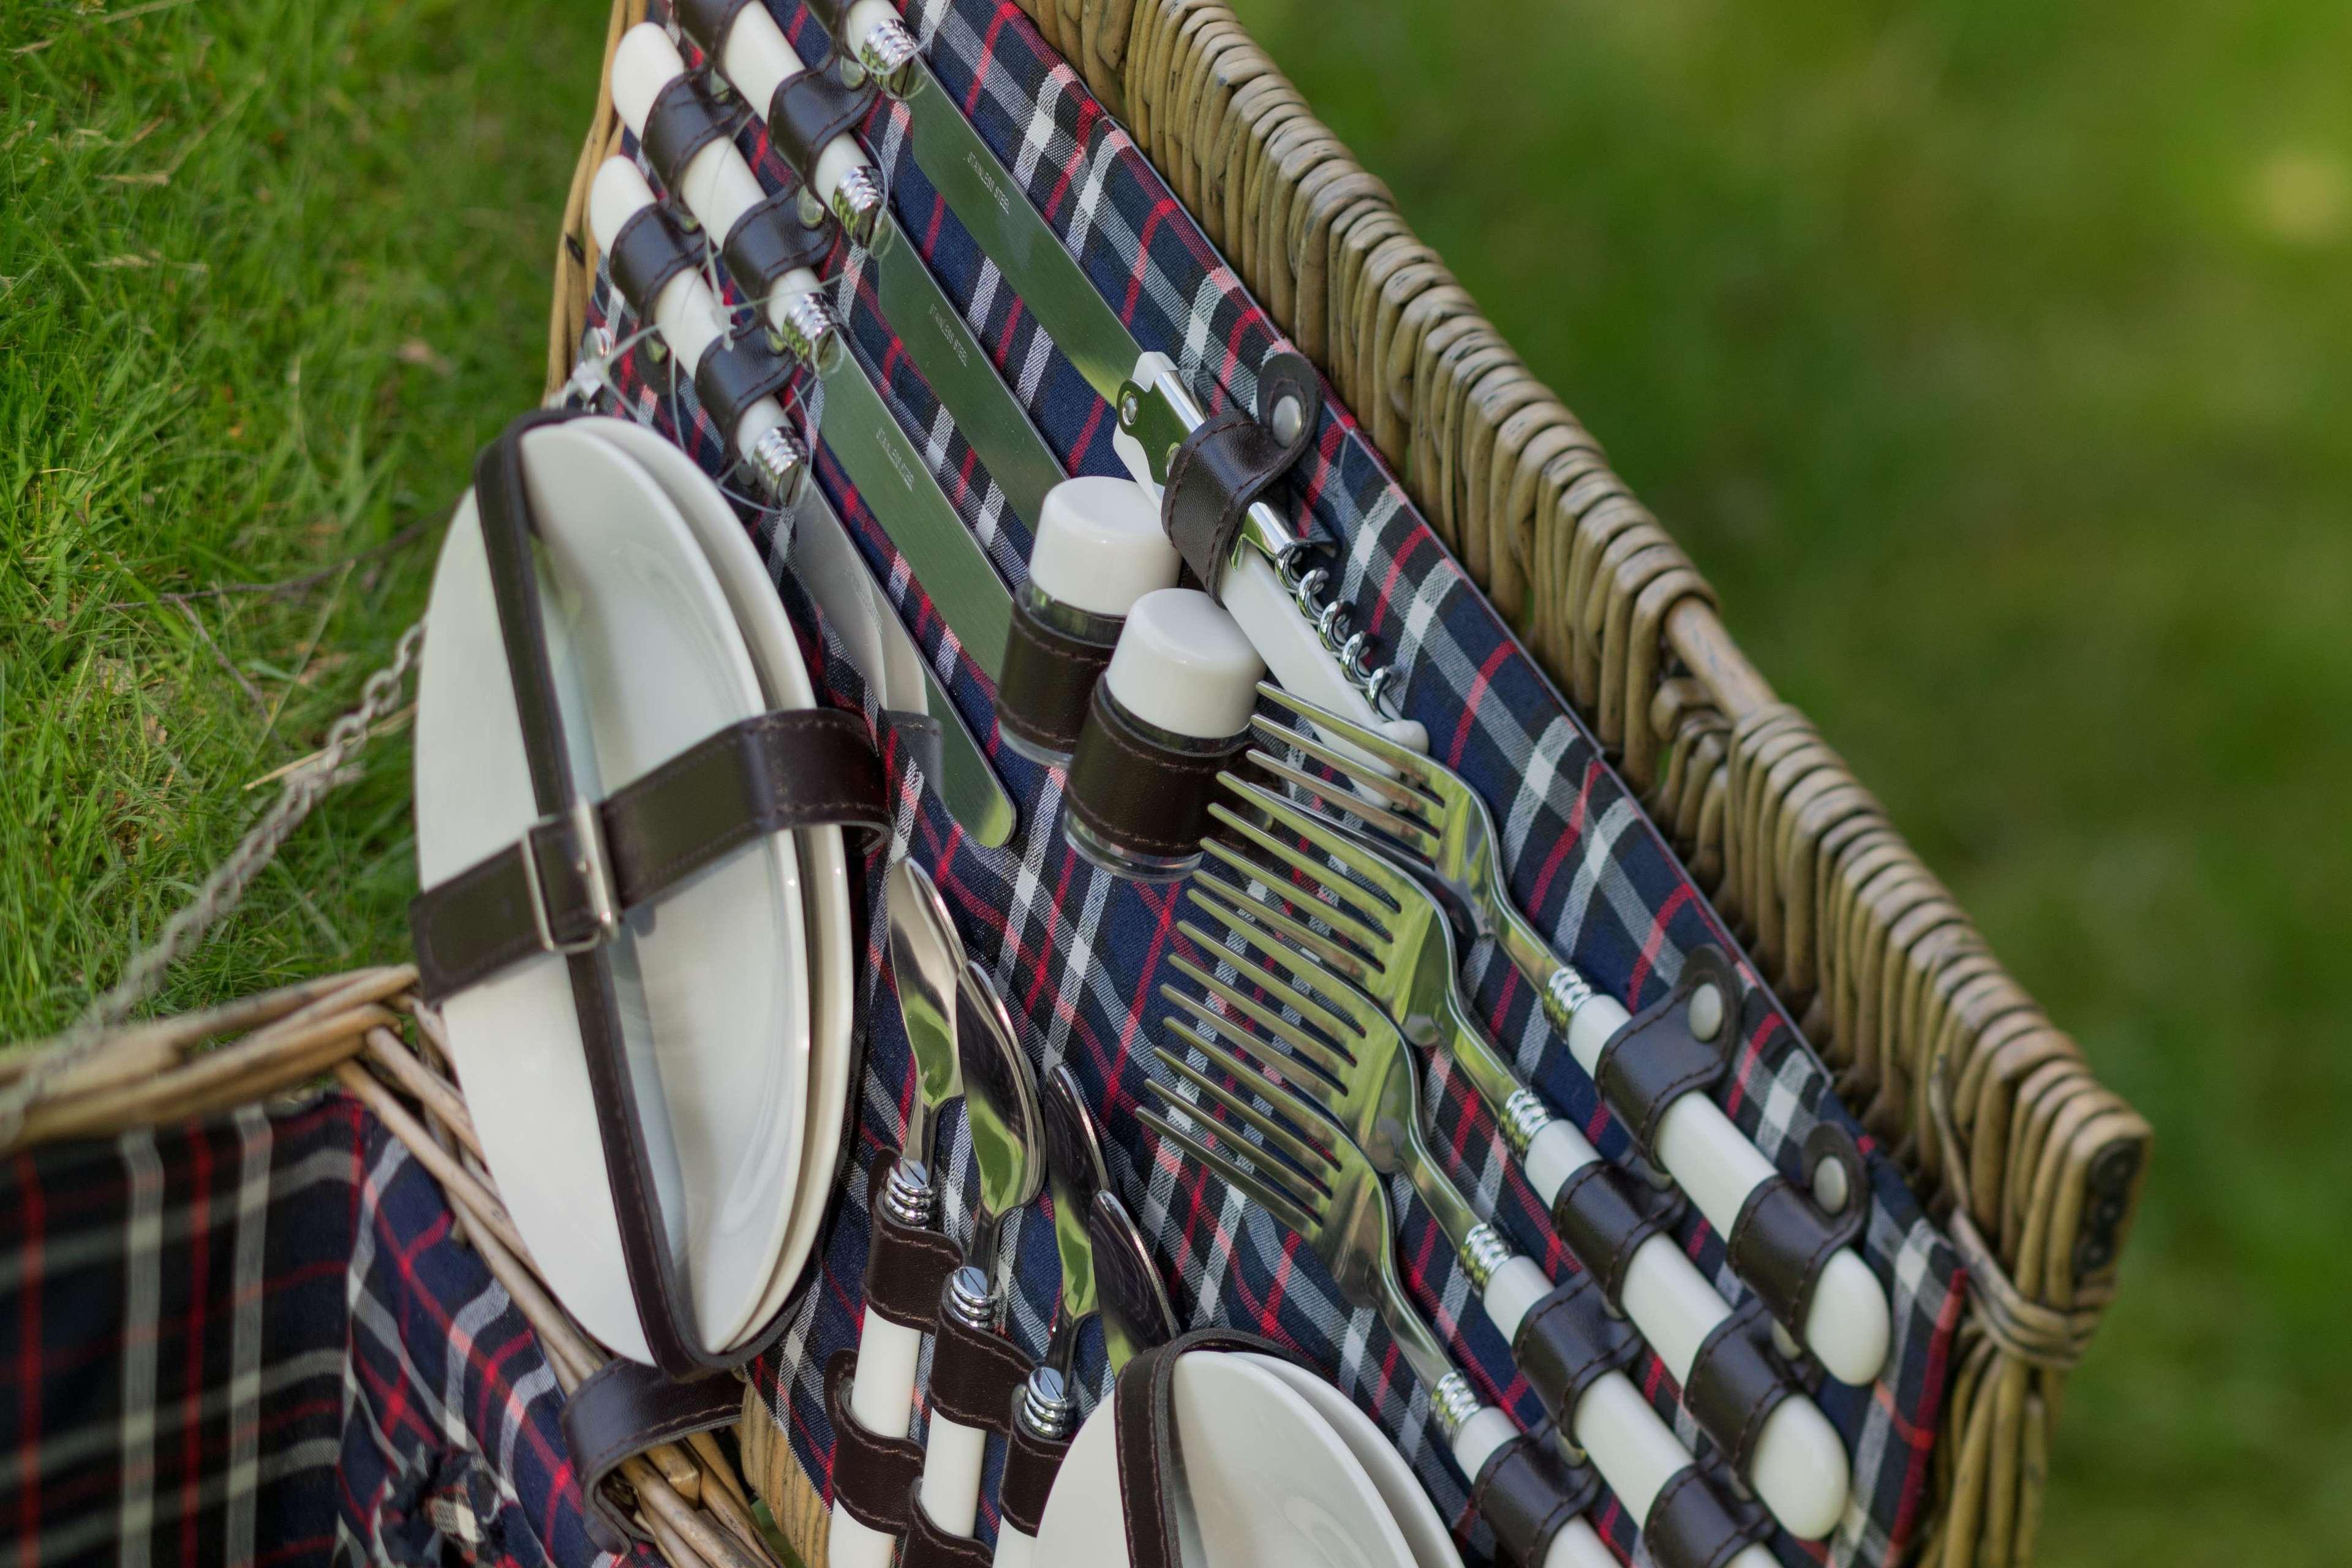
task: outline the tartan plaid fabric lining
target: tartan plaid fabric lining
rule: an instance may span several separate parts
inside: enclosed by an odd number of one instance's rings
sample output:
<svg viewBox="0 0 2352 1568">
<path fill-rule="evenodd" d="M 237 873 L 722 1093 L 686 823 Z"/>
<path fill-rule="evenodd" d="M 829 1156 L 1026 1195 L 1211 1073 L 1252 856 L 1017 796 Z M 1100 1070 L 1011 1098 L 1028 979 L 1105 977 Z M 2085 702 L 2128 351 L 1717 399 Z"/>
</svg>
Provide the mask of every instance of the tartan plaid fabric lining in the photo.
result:
<svg viewBox="0 0 2352 1568">
<path fill-rule="evenodd" d="M 1175 1269 L 1191 1320 L 1250 1326 L 1312 1356 L 1391 1432 L 1476 1559 L 1493 1549 L 1430 1425 L 1428 1405 L 1372 1314 L 1349 1310 L 1298 1239 L 1147 1140 L 1135 1116 L 1161 1009 L 1153 1004 L 1181 900 L 1177 891 L 1121 884 L 1086 867 L 1053 832 L 1062 779 L 1001 750 L 993 760 L 1024 810 L 1024 832 L 1003 852 L 975 847 L 931 796 L 906 799 L 901 837 L 935 873 L 974 955 L 991 966 L 1041 1065 L 1069 1062 L 1109 1125 L 1114 1180 Z M 1504 829 L 1517 900 L 1595 982 L 1637 1009 L 1671 986 L 1690 947 L 1731 942 L 1593 742 L 1422 521 L 1346 411 L 1328 400 L 1316 445 L 1294 482 L 1303 515 L 1340 549 L 1342 595 L 1409 678 L 1407 710 L 1430 727 L 1433 752 L 1482 790 Z M 1141 344 L 1170 353 L 1210 408 L 1254 399 L 1254 370 L 1281 338 L 1134 145 L 1008 0 L 913 0 L 908 12 L 940 81 L 1009 165 Z M 1787 1562 L 1891 1563 L 1916 1535 L 1962 1288 L 1960 1264 L 1881 1152 L 1833 1100 L 1826 1072 L 1775 1004 L 1759 1006 L 1722 1098 L 1736 1121 L 1782 1169 L 1796 1173 L 1804 1135 L 1824 1115 L 1844 1121 L 1870 1156 L 1875 1202 L 1864 1254 L 1894 1295 L 1895 1339 L 1886 1376 L 1869 1390 L 1822 1383 L 1814 1393 L 1854 1455 L 1854 1505 L 1830 1543 L 1772 1542 Z M 883 104 L 863 127 L 904 226 L 1072 472 L 1119 474 L 1106 408 L 1045 336 L 911 159 L 902 107 Z M 861 1118 L 818 1279 L 758 1374 L 803 1466 L 824 1484 L 832 1443 L 818 1382 L 824 1359 L 856 1332 L 869 1172 L 902 1131 L 913 1075 L 893 1006 L 874 1005 L 880 943 L 869 932 L 866 1000 L 874 1025 Z M 1029 542 L 880 317 L 858 253 L 835 256 L 833 297 L 907 429 L 1009 581 L 1019 581 Z M 1469 952 L 1465 976 L 1486 1024 L 1529 1079 L 1612 1159 L 1631 1159 L 1627 1137 L 1544 1022 L 1531 989 L 1488 943 Z M 1411 1286 L 1486 1394 L 1530 1425 L 1541 1414 L 1433 1223 L 1407 1202 L 1400 1243 Z M 1556 1278 L 1573 1269 L 1467 1084 L 1441 1067 L 1425 1077 L 1457 1179 Z M 967 715 L 987 728 L 988 682 L 966 662 L 871 514 L 821 448 L 817 471 Z M 721 446 L 688 387 L 634 351 L 612 368 L 623 405 L 719 469 Z M 1034 1352 L 1051 1326 L 1058 1274 L 1048 1227 L 1030 1214 L 1014 1221 L 1008 1331 Z M 946 1127 L 949 1234 L 969 1234 L 970 1149 L 953 1112 Z M 1735 1302 L 1746 1294 L 1726 1264 L 1724 1240 L 1694 1215 L 1677 1234 L 1692 1258 Z M 1634 1369 L 1642 1387 L 1689 1447 L 1704 1446 L 1654 1355 Z M 871 707 L 831 636 L 821 632 L 823 683 L 837 700 Z M 793 183 L 755 121 L 739 140 L 771 189 Z M 793 0 L 770 0 L 797 48 L 815 58 L 824 34 Z M 1636 1554 L 1636 1522 L 1607 1498 L 1593 1522 L 1622 1553 Z M 590 329 L 634 330 L 626 307 L 600 279 Z M 1080 1376 L 1099 1394 L 1106 1371 L 1090 1336 Z M 776 562 L 787 604 L 807 625 L 816 618 Z"/>
</svg>

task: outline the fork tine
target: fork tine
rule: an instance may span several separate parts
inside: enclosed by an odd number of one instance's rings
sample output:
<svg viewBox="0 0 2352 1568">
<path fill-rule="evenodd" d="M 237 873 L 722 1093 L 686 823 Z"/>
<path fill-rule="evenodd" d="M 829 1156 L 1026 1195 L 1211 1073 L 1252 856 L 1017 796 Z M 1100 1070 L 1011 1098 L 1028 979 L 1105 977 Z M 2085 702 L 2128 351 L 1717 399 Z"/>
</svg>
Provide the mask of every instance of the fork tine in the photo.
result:
<svg viewBox="0 0 2352 1568">
<path fill-rule="evenodd" d="M 1262 749 L 1252 749 L 1244 759 L 1264 772 L 1307 792 L 1334 813 L 1346 812 L 1375 829 L 1386 834 L 1425 859 L 1434 859 L 1439 847 L 1438 834 L 1419 817 L 1372 804 L 1352 790 L 1316 776 Z M 1420 796 L 1408 796 L 1391 783 L 1391 801 L 1399 806 L 1420 804 Z M 1370 788 L 1376 774 L 1359 782 Z"/>
<path fill-rule="evenodd" d="M 1264 886 L 1269 893 L 1321 919 L 1364 955 L 1350 959 L 1348 949 L 1329 936 L 1311 930 L 1303 920 L 1289 916 L 1268 921 L 1321 957 L 1326 956 L 1338 967 L 1349 971 L 1367 963 L 1380 967 L 1378 955 L 1386 953 L 1389 944 L 1386 931 L 1374 929 L 1331 905 L 1326 904 L 1282 877 L 1278 868 L 1265 866 L 1213 838 L 1203 840 L 1203 850 L 1234 876 L 1196 878 L 1231 890 L 1227 897 L 1237 905 L 1274 907 L 1272 899 L 1253 898 L 1245 889 L 1252 881 Z M 1212 805 L 1213 813 L 1224 808 Z"/>
<path fill-rule="evenodd" d="M 1267 1101 L 1277 1112 L 1307 1126 L 1317 1111 L 1337 1118 L 1332 1104 L 1340 1089 L 1266 1043 L 1244 1033 L 1228 1028 L 1219 1033 L 1234 1048 L 1203 1038 L 1192 1041 L 1219 1068 L 1250 1092 Z"/>
<path fill-rule="evenodd" d="M 1328 1078 L 1344 1082 L 1352 1060 L 1311 1036 L 1303 1034 L 1247 999 L 1224 996 L 1226 1005 L 1244 1014 L 1274 1038 L 1285 1042 L 1300 1061 Z M 1162 996 L 1223 1037 L 1238 1042 L 1249 1037 L 1249 1031 L 1239 1029 L 1231 1018 L 1214 1012 L 1199 1000 L 1169 985 L 1161 986 Z M 1171 1016 L 1170 1024 L 1181 1022 Z"/>
<path fill-rule="evenodd" d="M 1229 772 L 1220 774 L 1220 784 L 1356 874 L 1370 891 L 1390 900 L 1399 910 L 1406 908 L 1418 889 L 1407 871 L 1363 844 L 1361 840 L 1272 791 Z"/>
<path fill-rule="evenodd" d="M 1328 734 L 1338 737 L 1394 769 L 1399 776 L 1410 780 L 1433 795 L 1441 795 L 1434 764 L 1424 757 L 1349 719 L 1305 700 L 1269 681 L 1260 681 L 1258 693 L 1277 706 Z M 1370 772 L 1360 762 L 1350 759 L 1345 769 L 1353 776 Z"/>
<path fill-rule="evenodd" d="M 1276 1008 L 1291 1005 L 1320 1037 L 1309 1037 L 1301 1047 L 1335 1075 L 1344 1075 L 1358 1058 L 1353 1047 L 1361 1040 L 1362 1029 L 1353 1028 L 1305 993 L 1259 968 L 1248 972 L 1251 982 L 1272 994 Z M 1181 952 L 1170 952 L 1171 963 L 1233 1008 L 1244 1014 L 1271 1036 L 1288 1044 L 1297 1044 L 1298 1026 L 1235 988 L 1229 986 Z M 1209 939 L 1212 934 L 1183 921 L 1179 927 L 1202 950 L 1222 954 L 1230 960 L 1233 955 Z"/>
<path fill-rule="evenodd" d="M 1212 853 L 1223 845 L 1226 852 L 1217 858 L 1236 868 L 1245 870 L 1294 904 L 1308 907 L 1343 935 L 1370 951 L 1386 947 L 1390 931 L 1386 916 L 1397 912 L 1394 905 L 1382 910 L 1373 891 L 1220 802 L 1209 805 L 1210 815 L 1264 850 L 1267 859 L 1255 861 L 1213 837 L 1202 841 Z M 1330 894 L 1337 903 L 1318 895 Z"/>
<path fill-rule="evenodd" d="M 1139 1118 L 1192 1163 L 1247 1199 L 1259 1205 L 1287 1228 L 1311 1239 L 1319 1226 L 1301 1202 L 1278 1185 L 1261 1180 L 1233 1159 L 1176 1126 L 1168 1117 L 1147 1107 L 1139 1110 Z"/>
<path fill-rule="evenodd" d="M 1226 926 L 1262 954 L 1304 976 L 1297 968 L 1301 954 L 1273 940 L 1268 931 L 1278 932 L 1320 962 L 1320 967 L 1365 985 L 1386 971 L 1380 959 L 1353 952 L 1314 930 L 1266 900 L 1254 897 L 1222 878 L 1197 874 L 1191 891 L 1194 907 Z"/>
<path fill-rule="evenodd" d="M 1321 1149 L 1242 1095 L 1232 1090 L 1163 1046 L 1154 1053 L 1167 1066 L 1200 1091 L 1202 1096 L 1264 1136 L 1267 1149 L 1295 1161 L 1303 1178 L 1315 1184 L 1318 1190 L 1327 1190 L 1337 1172 L 1337 1163 Z"/>
</svg>

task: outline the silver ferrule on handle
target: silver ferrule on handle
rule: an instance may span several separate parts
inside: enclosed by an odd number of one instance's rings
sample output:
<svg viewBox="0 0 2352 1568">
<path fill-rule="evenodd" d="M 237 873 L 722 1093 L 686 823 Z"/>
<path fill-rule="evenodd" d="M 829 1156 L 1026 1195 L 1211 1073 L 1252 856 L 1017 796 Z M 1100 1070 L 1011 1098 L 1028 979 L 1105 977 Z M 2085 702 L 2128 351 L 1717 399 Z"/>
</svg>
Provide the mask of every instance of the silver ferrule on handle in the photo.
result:
<svg viewBox="0 0 2352 1568">
<path fill-rule="evenodd" d="M 1514 1085 L 1499 1107 L 1495 1108 L 1506 1142 L 1515 1156 L 1523 1157 L 1538 1135 L 1556 1119 L 1538 1096 L 1524 1086 Z"/>
<path fill-rule="evenodd" d="M 829 209 L 852 242 L 861 247 L 871 247 L 887 204 L 887 194 L 877 173 L 869 165 L 860 165 L 846 172 L 836 184 L 829 200 Z"/>
<path fill-rule="evenodd" d="M 992 1331 L 995 1326 L 996 1303 L 989 1275 L 978 1267 L 966 1263 L 951 1276 L 942 1304 L 954 1320 L 967 1328 Z"/>
<path fill-rule="evenodd" d="M 1429 1386 L 1432 1407 L 1442 1435 L 1450 1445 L 1462 1427 L 1484 1406 L 1465 1375 L 1458 1369 L 1449 1368 Z"/>
<path fill-rule="evenodd" d="M 882 1202 L 887 1213 L 898 1223 L 916 1227 L 929 1227 L 936 1213 L 936 1199 L 927 1166 L 919 1160 L 904 1154 L 893 1162 L 885 1184 Z"/>
<path fill-rule="evenodd" d="M 1515 968 L 1535 986 L 1548 1023 L 1554 1032 L 1564 1037 L 1573 1017 L 1600 993 L 1576 966 L 1559 958 L 1545 937 L 1521 911 L 1507 901 L 1496 940 Z"/>
<path fill-rule="evenodd" d="M 1076 1423 L 1076 1405 L 1061 1373 L 1050 1366 L 1042 1364 L 1034 1368 L 1024 1386 L 1016 1414 L 1023 1426 L 1033 1436 L 1047 1441 L 1057 1441 L 1068 1436 Z"/>
<path fill-rule="evenodd" d="M 1483 1293 L 1496 1273 L 1517 1254 L 1515 1249 L 1491 1224 L 1480 1222 L 1458 1243 L 1457 1255 L 1474 1289 Z"/>
<path fill-rule="evenodd" d="M 840 325 L 820 294 L 802 291 L 774 301 L 770 308 L 771 323 L 779 348 L 822 375 L 833 368 L 841 351 Z"/>
<path fill-rule="evenodd" d="M 806 450 L 782 425 L 769 428 L 753 441 L 744 458 L 760 485 L 777 504 L 788 507 L 796 503 L 806 481 L 809 465 Z"/>
<path fill-rule="evenodd" d="M 910 68 L 920 47 L 911 31 L 894 16 L 877 22 L 855 47 L 853 58 L 857 68 L 873 78 L 883 92 L 895 100 L 908 97 L 920 78 Z"/>
</svg>

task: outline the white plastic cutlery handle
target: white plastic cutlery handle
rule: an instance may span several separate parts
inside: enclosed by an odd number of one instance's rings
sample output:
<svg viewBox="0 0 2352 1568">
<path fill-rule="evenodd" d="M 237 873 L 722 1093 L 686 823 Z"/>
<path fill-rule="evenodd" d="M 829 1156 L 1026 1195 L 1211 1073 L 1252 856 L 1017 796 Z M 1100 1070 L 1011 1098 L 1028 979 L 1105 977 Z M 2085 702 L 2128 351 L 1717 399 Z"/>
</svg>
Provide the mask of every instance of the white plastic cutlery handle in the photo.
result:
<svg viewBox="0 0 2352 1568">
<path fill-rule="evenodd" d="M 906 1434 L 911 1414 L 921 1337 L 919 1331 L 888 1321 L 869 1307 L 864 1316 L 849 1402 L 851 1416 L 875 1435 L 897 1438 Z M 889 1568 L 897 1540 L 855 1520 L 837 1500 L 833 1506 L 827 1560 L 842 1568 Z"/>
<path fill-rule="evenodd" d="M 1751 1191 L 1779 1173 L 1707 1094 L 1684 1094 L 1659 1118 L 1654 1142 L 1660 1162 L 1712 1226 L 1727 1238 Z M 1852 1247 L 1833 1253 L 1820 1276 L 1803 1328 L 1803 1341 L 1837 1380 L 1858 1386 L 1871 1384 L 1884 1369 L 1891 1341 L 1891 1310 L 1880 1282 Z M 1570 1052 L 1590 1075 L 1596 1070 L 1604 1045 L 1630 1018 L 1626 1009 L 1612 998 L 1596 994 L 1576 1010 L 1567 1034 Z"/>
<path fill-rule="evenodd" d="M 992 1560 L 993 1568 L 1028 1568 L 1034 1555 L 1034 1539 L 1008 1525 L 1001 1525 Z"/>
<path fill-rule="evenodd" d="M 966 1426 L 944 1417 L 934 1411 L 927 1436 L 924 1466 L 919 1483 L 919 1501 L 934 1525 L 945 1533 L 967 1538 L 974 1534 L 987 1436 L 985 1428 Z"/>
<path fill-rule="evenodd" d="M 1521 1434 L 1501 1410 L 1485 1405 L 1465 1421 L 1454 1438 L 1453 1452 L 1465 1477 L 1475 1480 L 1492 1454 Z M 1541 1568 L 1618 1568 L 1617 1560 L 1582 1517 L 1572 1520 L 1557 1533 Z"/>
<path fill-rule="evenodd" d="M 808 69 L 764 5 L 741 6 L 719 46 L 719 68 L 756 114 L 764 118 L 777 90 L 786 80 Z M 830 205 L 842 177 L 870 163 L 853 135 L 844 132 L 820 150 L 812 183 L 819 198 Z"/>
</svg>

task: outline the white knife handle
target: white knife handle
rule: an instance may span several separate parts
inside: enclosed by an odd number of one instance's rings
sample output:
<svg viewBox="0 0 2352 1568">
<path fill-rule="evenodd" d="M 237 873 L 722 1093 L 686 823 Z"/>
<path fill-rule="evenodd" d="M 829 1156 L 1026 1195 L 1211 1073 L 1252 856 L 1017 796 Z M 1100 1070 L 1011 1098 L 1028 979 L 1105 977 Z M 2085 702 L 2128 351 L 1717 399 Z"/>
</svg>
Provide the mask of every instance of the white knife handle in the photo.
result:
<svg viewBox="0 0 2352 1568">
<path fill-rule="evenodd" d="M 927 1435 L 924 1467 L 919 1482 L 919 1501 L 934 1525 L 948 1534 L 968 1538 L 974 1533 L 987 1436 L 987 1429 L 962 1426 L 934 1412 Z"/>
<path fill-rule="evenodd" d="M 1001 1525 L 994 1551 L 993 1568 L 1028 1568 L 1034 1557 L 1034 1539 L 1008 1525 Z"/>
<path fill-rule="evenodd" d="M 725 76 L 751 107 L 763 121 L 776 91 L 785 81 L 808 70 L 764 5 L 745 5 L 740 9 L 720 45 L 719 64 Z M 811 182 L 818 196 L 830 207 L 840 181 L 852 171 L 871 166 L 854 136 L 845 132 L 820 151 Z"/>
<path fill-rule="evenodd" d="M 849 1402 L 851 1417 L 870 1432 L 888 1438 L 905 1436 L 912 1410 L 921 1332 L 891 1321 L 868 1307 L 864 1316 Z M 840 1568 L 889 1568 L 897 1539 L 856 1521 L 837 1500 L 833 1507 L 827 1557 Z"/>
<path fill-rule="evenodd" d="M 1485 1405 L 1465 1422 L 1453 1439 L 1453 1452 L 1465 1477 L 1475 1481 L 1483 1467 L 1495 1451 L 1521 1435 L 1503 1411 Z M 1541 1568 L 1618 1568 L 1617 1561 L 1584 1520 L 1573 1519 L 1557 1533 Z"/>
<path fill-rule="evenodd" d="M 1249 638 L 1276 682 L 1297 696 L 1370 729 L 1415 752 L 1427 751 L 1427 732 L 1418 721 L 1391 718 L 1378 710 L 1345 672 L 1313 622 L 1301 611 L 1274 564 L 1255 549 L 1243 548 L 1224 571 L 1218 597 Z M 1203 417 L 1168 355 L 1148 352 L 1138 360 L 1129 380 L 1137 387 L 1150 389 L 1153 404 L 1163 404 L 1186 432 L 1198 426 Z M 1144 446 L 1121 420 L 1114 423 L 1114 448 L 1132 477 L 1157 500 L 1164 490 Z M 1263 501 L 1250 508 L 1250 519 L 1271 540 L 1294 538 L 1288 524 Z"/>
<path fill-rule="evenodd" d="M 1720 1235 L 1729 1236 L 1752 1190 L 1777 1175 L 1776 1169 L 1707 1094 L 1689 1092 L 1674 1102 L 1659 1119 L 1654 1144 L 1662 1165 Z M 1838 1381 L 1858 1385 L 1873 1383 L 1884 1367 L 1891 1342 L 1891 1313 L 1884 1289 L 1866 1264 L 1848 1247 L 1832 1256 L 1819 1279 L 1804 1326 L 1804 1342 Z M 1596 994 L 1575 1009 L 1567 1036 L 1571 1053 L 1589 1074 L 1594 1072 L 1605 1045 L 1629 1019 L 1626 1008 L 1607 995 Z"/>
</svg>

